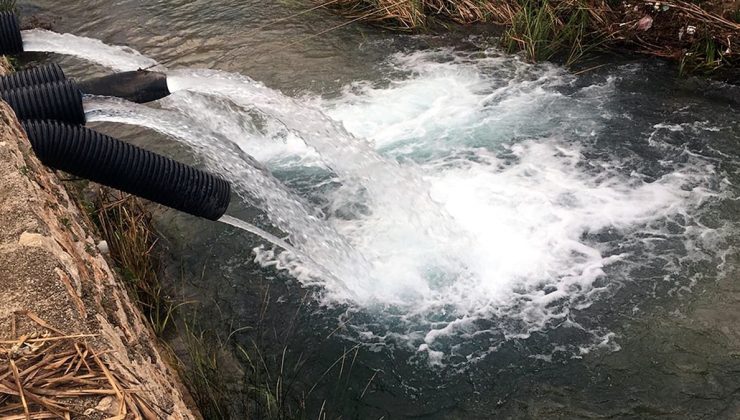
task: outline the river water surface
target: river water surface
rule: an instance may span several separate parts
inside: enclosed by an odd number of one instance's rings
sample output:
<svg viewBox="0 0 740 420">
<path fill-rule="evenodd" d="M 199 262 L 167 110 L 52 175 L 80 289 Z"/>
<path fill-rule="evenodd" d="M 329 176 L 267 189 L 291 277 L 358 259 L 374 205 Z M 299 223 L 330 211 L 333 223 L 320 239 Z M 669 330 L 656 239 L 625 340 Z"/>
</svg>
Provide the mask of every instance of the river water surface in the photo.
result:
<svg viewBox="0 0 740 420">
<path fill-rule="evenodd" d="M 308 417 L 349 418 L 739 418 L 740 412 L 740 293 L 737 246 L 740 217 L 740 89 L 719 83 L 677 78 L 674 65 L 646 60 L 623 60 L 578 75 L 554 64 L 534 65 L 500 51 L 485 28 L 442 35 L 398 35 L 355 24 L 312 37 L 345 21 L 321 10 L 269 24 L 312 7 L 311 2 L 203 1 L 36 1 L 22 4 L 22 10 L 59 16 L 53 29 L 136 49 L 107 52 L 101 45 L 41 32 L 27 34 L 28 48 L 64 52 L 94 51 L 84 59 L 37 53 L 31 59 L 60 61 L 69 73 L 80 78 L 152 64 L 167 71 L 171 97 L 146 107 L 108 99 L 89 98 L 87 108 L 96 128 L 222 174 L 234 184 L 235 195 L 229 213 L 289 242 L 292 253 L 235 228 L 160 209 L 155 216 L 171 252 L 172 290 L 201 304 L 190 315 L 201 327 L 216 330 L 235 352 L 230 370 L 253 363 L 268 365 L 269 381 L 305 403 Z M 262 349 L 264 361 L 241 358 L 235 346 Z M 246 409 L 238 389 L 228 409 L 239 419 Z"/>
</svg>

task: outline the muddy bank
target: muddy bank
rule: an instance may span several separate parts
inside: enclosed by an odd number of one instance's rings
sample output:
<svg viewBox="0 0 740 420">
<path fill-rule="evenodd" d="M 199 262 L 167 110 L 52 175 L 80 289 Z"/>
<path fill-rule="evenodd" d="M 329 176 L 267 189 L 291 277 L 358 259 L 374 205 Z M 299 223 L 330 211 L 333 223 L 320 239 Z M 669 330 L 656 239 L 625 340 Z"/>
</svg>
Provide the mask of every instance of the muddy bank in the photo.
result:
<svg viewBox="0 0 740 420">
<path fill-rule="evenodd" d="M 177 373 L 165 363 L 154 337 L 98 247 L 91 226 L 68 195 L 56 174 L 41 165 L 34 156 L 16 118 L 6 104 L 0 103 L 0 172 L 3 180 L 0 190 L 0 309 L 0 416 L 24 415 L 26 411 L 59 414 L 71 413 L 72 417 L 99 418 L 126 415 L 130 417 L 185 419 L 199 418 L 186 404 Z M 56 378 L 45 382 L 44 375 Z"/>
</svg>

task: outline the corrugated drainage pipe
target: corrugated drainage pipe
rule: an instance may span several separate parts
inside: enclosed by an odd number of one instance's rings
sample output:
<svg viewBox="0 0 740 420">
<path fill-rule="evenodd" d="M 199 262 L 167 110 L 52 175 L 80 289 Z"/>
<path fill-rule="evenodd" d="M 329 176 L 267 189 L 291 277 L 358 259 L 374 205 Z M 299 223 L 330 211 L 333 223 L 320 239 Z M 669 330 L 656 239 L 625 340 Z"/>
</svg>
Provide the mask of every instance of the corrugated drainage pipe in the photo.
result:
<svg viewBox="0 0 740 420">
<path fill-rule="evenodd" d="M 25 121 L 23 126 L 38 158 L 46 165 L 138 196 L 193 215 L 217 221 L 225 213 L 230 201 L 230 184 L 219 177 L 83 127 L 45 121 Z"/>
<path fill-rule="evenodd" d="M 15 55 L 23 52 L 23 43 L 21 35 L 20 25 L 17 16 L 11 12 L 0 12 L 0 55 Z"/>
<path fill-rule="evenodd" d="M 142 70 L 137 71 L 121 72 L 98 78 L 80 82 L 79 87 L 85 94 L 89 94 L 103 96 L 112 96 L 121 98 L 138 103 L 144 103 L 154 101 L 170 95 L 167 84 L 167 77 L 164 73 Z"/>
<path fill-rule="evenodd" d="M 60 81 L 10 90 L 0 91 L 0 97 L 11 106 L 20 120 L 38 119 L 43 120 L 55 120 L 73 124 L 85 124 L 86 121 L 81 92 L 74 81 L 70 80 Z"/>
<path fill-rule="evenodd" d="M 66 77 L 61 67 L 55 63 L 44 65 L 20 71 L 4 76 L 0 77 L 0 91 L 15 89 L 42 84 L 53 82 L 66 80 Z"/>
</svg>

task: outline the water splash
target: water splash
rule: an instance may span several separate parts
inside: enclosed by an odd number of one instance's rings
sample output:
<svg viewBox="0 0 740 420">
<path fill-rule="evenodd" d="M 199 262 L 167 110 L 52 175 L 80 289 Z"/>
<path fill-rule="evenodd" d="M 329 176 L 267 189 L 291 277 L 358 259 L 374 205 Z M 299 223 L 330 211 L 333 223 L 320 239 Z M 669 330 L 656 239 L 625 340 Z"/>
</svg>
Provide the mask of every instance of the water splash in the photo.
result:
<svg viewBox="0 0 740 420">
<path fill-rule="evenodd" d="M 243 185 L 244 200 L 267 211 L 276 227 L 290 235 L 290 245 L 330 271 L 338 282 L 304 275 L 301 262 L 281 265 L 280 256 L 271 251 L 257 251 L 259 262 L 287 269 L 305 284 L 318 285 L 335 300 L 346 303 L 353 322 L 343 321 L 342 335 L 383 345 L 396 344 L 417 350 L 432 362 L 476 359 L 505 341 L 566 324 L 585 332 L 585 342 L 614 349 L 614 333 L 578 324 L 573 314 L 591 306 L 611 285 L 628 280 L 629 270 L 642 258 L 665 262 L 664 271 L 680 270 L 681 261 L 707 259 L 705 240 L 716 236 L 696 219 L 703 204 L 717 195 L 712 165 L 695 155 L 684 156 L 648 176 L 621 158 L 602 153 L 593 145 L 614 117 L 608 100 L 615 87 L 613 78 L 584 87 L 558 67 L 529 65 L 491 51 L 474 55 L 441 50 L 395 56 L 393 76 L 384 83 L 357 83 L 335 98 L 292 99 L 244 76 L 208 70 L 178 70 L 168 73 L 169 90 L 177 93 L 162 103 L 163 111 L 127 104 L 107 105 L 100 119 L 144 125 L 185 141 L 235 183 L 249 177 L 259 164 L 234 165 L 235 159 L 224 159 L 224 152 L 245 162 L 244 152 L 268 144 L 271 150 L 262 157 L 271 166 L 300 172 L 308 166 L 326 171 L 321 188 L 308 188 L 300 199 L 260 169 L 259 186 Z M 326 203 L 324 211 L 312 208 L 307 199 Z M 326 188 L 327 179 L 341 186 Z M 244 138 L 257 138 L 257 144 L 245 142 Z M 576 355 L 589 350 L 577 346 Z"/>
<path fill-rule="evenodd" d="M 308 284 L 320 281 L 322 285 L 326 282 L 319 274 L 330 273 L 329 282 L 334 281 L 344 290 L 341 279 L 350 278 L 353 274 L 351 267 L 362 267 L 366 264 L 361 255 L 357 254 L 344 238 L 337 234 L 332 227 L 324 222 L 307 203 L 287 190 L 258 163 L 234 147 L 232 143 L 217 134 L 200 129 L 173 111 L 159 110 L 113 98 L 87 97 L 85 103 L 86 114 L 89 122 L 104 121 L 131 124 L 150 128 L 179 140 L 191 147 L 208 161 L 208 166 L 228 179 L 239 196 L 253 206 L 264 210 L 275 226 L 287 234 L 291 245 L 290 249 L 296 248 L 295 256 L 310 256 L 303 261 L 319 266 L 322 270 L 317 273 L 300 266 L 300 262 L 292 260 L 286 253 L 278 253 L 282 267 L 292 267 L 297 277 Z M 343 272 L 346 267 L 349 271 Z"/>
<path fill-rule="evenodd" d="M 395 198 L 399 189 L 394 181 L 375 183 L 376 195 L 390 192 L 393 204 L 372 198 L 362 202 L 370 211 L 348 218 L 329 212 L 334 225 L 372 265 L 371 275 L 347 284 L 357 295 L 360 313 L 371 312 L 386 320 L 350 323 L 348 329 L 366 340 L 415 346 L 434 362 L 455 353 L 469 357 L 491 347 L 460 348 L 459 336 L 497 343 L 567 322 L 575 325 L 570 311 L 588 307 L 610 284 L 602 282 L 610 266 L 628 263 L 631 253 L 600 246 L 585 238 L 607 231 L 628 243 L 654 240 L 634 237 L 642 235 L 688 239 L 689 230 L 671 236 L 662 228 L 666 220 L 684 219 L 713 194 L 706 189 L 706 166 L 687 165 L 648 183 L 640 173 L 624 172 L 615 162 L 588 162 L 581 150 L 611 117 L 604 100 L 614 88 L 613 80 L 573 90 L 573 78 L 555 67 L 505 63 L 498 57 L 437 62 L 434 54 L 401 55 L 400 65 L 412 70 L 410 77 L 386 86 L 356 85 L 334 100 L 315 98 L 310 102 L 351 129 L 360 138 L 369 138 L 391 156 L 406 158 L 392 174 L 406 186 L 407 180 L 395 173 L 408 171 L 422 183 L 407 182 L 429 193 L 469 246 L 441 239 L 422 242 L 430 236 L 418 235 L 417 224 L 407 224 L 409 211 L 425 212 L 428 208 Z M 339 144 L 336 157 L 326 159 L 324 146 L 310 142 L 312 132 L 296 126 L 306 120 L 325 121 L 315 116 L 318 110 L 297 110 L 293 102 L 246 78 L 218 73 L 185 72 L 191 86 L 211 84 L 198 90 L 218 93 L 279 123 L 314 147 L 323 163 L 345 177 L 384 181 L 380 168 L 355 166 L 351 159 L 366 160 L 366 148 L 350 151 L 345 161 L 340 161 Z M 610 332 L 594 330 L 588 333 L 593 345 L 617 348 Z M 345 190 L 328 192 L 323 198 L 338 209 L 348 204 Z M 440 268 L 434 262 L 452 256 L 466 265 Z M 334 121 L 323 130 L 336 134 Z"/>
<path fill-rule="evenodd" d="M 459 231 L 441 206 L 429 197 L 429 188 L 412 168 L 401 169 L 396 162 L 382 158 L 364 139 L 351 136 L 343 128 L 320 111 L 304 105 L 244 76 L 208 70 L 186 70 L 168 73 L 168 86 L 172 92 L 187 90 L 225 97 L 243 106 L 257 109 L 270 117 L 269 122 L 283 126 L 292 135 L 316 150 L 316 156 L 338 174 L 343 185 L 341 193 L 328 210 L 344 217 L 366 217 L 362 212 L 370 208 L 364 203 L 369 200 L 375 203 L 373 217 L 382 218 L 385 213 L 392 212 L 398 217 L 404 217 L 406 229 L 389 229 L 385 235 L 414 244 L 410 251 L 418 258 L 419 285 L 426 282 L 425 267 L 434 266 L 431 276 L 454 276 L 464 272 L 467 264 L 465 252 L 448 252 L 469 248 L 464 233 Z M 38 31 L 31 35 L 31 42 L 52 51 L 71 54 L 116 69 L 124 69 L 143 59 L 138 52 L 125 48 L 108 46 L 97 41 L 68 34 L 61 35 L 46 31 Z M 194 104 L 205 99 L 181 94 L 162 101 L 168 106 L 193 117 Z M 358 273 L 366 273 L 363 279 L 357 281 L 358 288 L 368 284 L 368 280 L 378 276 L 372 269 L 358 271 L 352 268 L 346 269 Z M 397 252 L 389 249 L 378 249 L 374 254 L 375 259 L 384 259 Z M 304 235 L 299 232 L 291 231 L 294 235 Z"/>
<path fill-rule="evenodd" d="M 407 75 L 381 83 L 358 83 L 347 88 L 341 96 L 332 99 L 314 98 L 310 101 L 358 136 L 371 139 L 387 155 L 416 162 L 416 170 L 423 174 L 432 195 L 470 239 L 468 266 L 471 275 L 416 288 L 412 294 L 401 283 L 376 291 L 378 302 L 391 302 L 399 312 L 382 314 L 386 322 L 356 321 L 348 333 L 384 344 L 397 343 L 423 351 L 432 362 L 458 357 L 467 361 L 490 352 L 500 343 L 565 324 L 586 334 L 574 353 L 588 352 L 588 342 L 597 347 L 618 348 L 610 331 L 578 324 L 574 311 L 583 311 L 622 282 L 629 281 L 630 271 L 644 259 L 666 262 L 666 270 L 676 270 L 687 261 L 711 259 L 715 232 L 698 222 L 703 204 L 717 197 L 713 165 L 697 155 L 686 155 L 651 177 L 639 172 L 629 161 L 595 152 L 593 144 L 615 118 L 608 99 L 616 92 L 615 77 L 579 87 L 574 77 L 551 65 L 531 66 L 490 52 L 484 57 L 440 51 L 396 55 L 393 66 Z M 356 246 L 363 254 L 381 246 L 403 250 L 405 242 L 384 243 L 383 231 L 402 228 L 391 212 L 381 219 L 364 219 L 336 223 L 340 233 L 363 234 Z M 389 266 L 388 276 L 397 279 L 414 278 L 411 260 L 402 255 Z"/>
<path fill-rule="evenodd" d="M 312 258 L 276 236 L 250 223 L 228 215 L 224 215 L 218 221 L 248 232 L 255 235 L 288 252 L 290 255 L 280 254 L 276 260 L 274 249 L 263 253 L 261 248 L 255 249 L 255 252 L 264 255 L 270 255 L 272 260 L 281 262 L 282 267 L 278 267 L 278 269 L 285 269 L 294 271 L 306 267 L 310 267 L 311 271 L 306 275 L 299 275 L 296 277 L 316 276 L 326 279 L 330 279 L 336 284 L 341 286 L 350 296 L 354 296 L 353 292 L 346 286 L 342 280 L 336 277 L 329 271 L 315 262 Z M 291 257 L 297 257 L 299 261 L 293 261 Z M 266 263 L 265 265 L 278 265 Z"/>
</svg>

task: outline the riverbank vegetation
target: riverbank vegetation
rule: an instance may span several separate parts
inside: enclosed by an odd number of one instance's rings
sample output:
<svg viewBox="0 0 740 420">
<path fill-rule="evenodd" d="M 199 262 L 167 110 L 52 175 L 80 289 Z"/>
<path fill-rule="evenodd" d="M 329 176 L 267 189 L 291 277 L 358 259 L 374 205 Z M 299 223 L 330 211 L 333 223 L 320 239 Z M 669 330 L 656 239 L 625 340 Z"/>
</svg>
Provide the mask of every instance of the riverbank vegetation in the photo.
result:
<svg viewBox="0 0 740 420">
<path fill-rule="evenodd" d="M 224 389 L 223 381 L 213 384 L 216 377 L 201 367 L 214 358 L 218 348 L 202 340 L 192 340 L 196 335 L 194 326 L 177 322 L 177 311 L 189 302 L 180 302 L 165 292 L 157 234 L 152 221 L 152 214 L 140 199 L 118 191 L 83 181 L 74 180 L 67 184 L 70 195 L 85 212 L 91 224 L 96 226 L 103 239 L 99 247 L 111 257 L 130 297 L 137 305 L 142 316 L 147 320 L 171 366 L 177 369 L 197 408 L 203 414 L 218 410 L 212 405 L 222 401 L 222 397 L 214 397 L 215 389 Z M 184 330 L 185 338 L 179 354 L 168 343 L 166 336 L 179 327 Z"/>
<path fill-rule="evenodd" d="M 329 0 L 324 5 L 356 21 L 364 21 L 390 29 L 404 31 L 420 31 L 451 23 L 462 24 L 489 23 L 501 25 L 503 29 L 502 43 L 510 52 L 522 52 L 530 61 L 558 60 L 571 65 L 597 51 L 627 50 L 673 60 L 679 63 L 682 72 L 711 72 L 722 69 L 737 69 L 740 62 L 740 0 L 712 0 L 689 2 L 679 0 L 663 1 L 629 0 L 388 0 Z"/>
<path fill-rule="evenodd" d="M 106 187 L 75 180 L 67 185 L 72 196 L 98 229 L 132 299 L 137 305 L 154 332 L 171 365 L 178 370 L 194 405 L 204 418 L 240 418 L 245 416 L 268 419 L 288 419 L 304 417 L 306 406 L 305 395 L 295 387 L 299 366 L 287 366 L 286 349 L 269 351 L 259 338 L 266 334 L 261 321 L 244 328 L 237 328 L 226 336 L 200 326 L 198 314 L 200 302 L 187 300 L 168 289 L 162 263 L 163 249 L 159 241 L 160 235 L 155 229 L 151 212 L 141 199 Z M 251 345 L 241 345 L 234 340 L 235 335 L 244 333 L 247 329 L 252 334 Z"/>
</svg>

